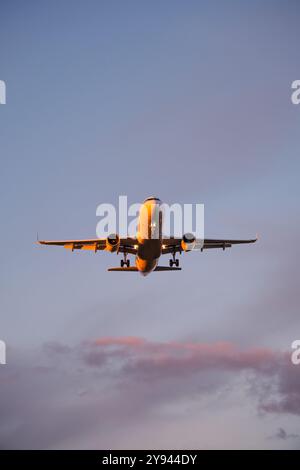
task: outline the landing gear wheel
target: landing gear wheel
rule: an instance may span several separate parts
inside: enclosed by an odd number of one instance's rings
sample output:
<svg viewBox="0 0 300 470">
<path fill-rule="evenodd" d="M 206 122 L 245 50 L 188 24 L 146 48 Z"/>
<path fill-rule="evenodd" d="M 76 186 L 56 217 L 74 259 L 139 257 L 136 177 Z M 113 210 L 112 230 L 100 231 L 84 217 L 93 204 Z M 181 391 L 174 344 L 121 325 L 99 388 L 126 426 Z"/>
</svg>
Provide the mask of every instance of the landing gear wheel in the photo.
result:
<svg viewBox="0 0 300 470">
<path fill-rule="evenodd" d="M 174 258 L 176 257 L 176 253 L 174 250 L 173 255 L 172 253 L 173 258 L 169 260 L 169 266 L 172 267 L 173 267 L 174 264 L 177 267 L 179 267 L 179 259 Z"/>
<path fill-rule="evenodd" d="M 130 267 L 130 261 L 131 260 L 127 259 L 127 253 L 124 253 L 124 258 L 120 261 L 120 265 L 123 269 L 124 266 L 129 267 Z"/>
</svg>

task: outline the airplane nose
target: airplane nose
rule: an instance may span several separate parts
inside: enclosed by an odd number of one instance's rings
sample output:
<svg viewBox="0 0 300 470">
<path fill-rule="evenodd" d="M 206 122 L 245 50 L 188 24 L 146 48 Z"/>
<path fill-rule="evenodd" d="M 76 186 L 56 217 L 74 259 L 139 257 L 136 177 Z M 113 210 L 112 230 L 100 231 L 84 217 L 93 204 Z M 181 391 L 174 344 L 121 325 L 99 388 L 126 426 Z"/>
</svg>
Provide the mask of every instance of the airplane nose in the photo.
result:
<svg viewBox="0 0 300 470">
<path fill-rule="evenodd" d="M 152 196 L 148 197 L 148 198 L 144 200 L 144 203 L 151 201 L 154 203 L 161 203 L 161 200 L 158 198 L 154 196 Z"/>
<path fill-rule="evenodd" d="M 149 272 L 139 271 L 142 276 L 145 277 L 149 274 Z"/>
</svg>

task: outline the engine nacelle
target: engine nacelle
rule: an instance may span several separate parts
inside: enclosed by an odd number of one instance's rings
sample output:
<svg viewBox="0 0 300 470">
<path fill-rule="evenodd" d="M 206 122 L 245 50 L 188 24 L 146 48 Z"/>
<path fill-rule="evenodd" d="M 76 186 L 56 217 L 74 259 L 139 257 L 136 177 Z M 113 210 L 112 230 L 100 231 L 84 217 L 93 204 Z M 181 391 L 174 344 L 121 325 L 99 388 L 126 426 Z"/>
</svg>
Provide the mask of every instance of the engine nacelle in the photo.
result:
<svg viewBox="0 0 300 470">
<path fill-rule="evenodd" d="M 106 248 L 105 246 L 106 251 L 108 251 L 113 252 L 118 251 L 120 244 L 120 239 L 118 235 L 116 234 L 111 234 L 107 237 L 106 242 Z"/>
<path fill-rule="evenodd" d="M 196 239 L 194 235 L 191 233 L 186 233 L 188 234 L 184 234 L 181 243 L 181 247 L 186 253 L 186 251 L 190 251 L 193 249 L 194 249 L 196 243 Z"/>
</svg>

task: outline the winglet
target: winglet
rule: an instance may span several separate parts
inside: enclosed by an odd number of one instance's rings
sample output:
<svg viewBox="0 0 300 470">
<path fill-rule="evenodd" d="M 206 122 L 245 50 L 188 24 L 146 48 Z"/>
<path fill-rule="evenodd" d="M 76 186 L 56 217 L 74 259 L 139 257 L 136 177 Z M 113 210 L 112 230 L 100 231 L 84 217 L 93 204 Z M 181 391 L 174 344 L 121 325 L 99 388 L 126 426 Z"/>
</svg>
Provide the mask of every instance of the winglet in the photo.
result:
<svg viewBox="0 0 300 470">
<path fill-rule="evenodd" d="M 36 244 L 41 244 L 40 240 L 39 239 L 39 235 L 37 231 L 37 235 Z"/>
</svg>

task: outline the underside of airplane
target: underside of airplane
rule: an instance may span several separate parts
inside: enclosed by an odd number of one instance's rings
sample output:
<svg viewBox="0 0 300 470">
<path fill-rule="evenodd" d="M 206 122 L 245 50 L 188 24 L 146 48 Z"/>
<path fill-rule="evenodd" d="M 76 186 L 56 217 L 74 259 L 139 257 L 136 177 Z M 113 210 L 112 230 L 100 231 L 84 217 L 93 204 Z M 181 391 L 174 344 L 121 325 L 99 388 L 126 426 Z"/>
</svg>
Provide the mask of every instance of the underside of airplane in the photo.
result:
<svg viewBox="0 0 300 470">
<path fill-rule="evenodd" d="M 231 247 L 232 245 L 254 243 L 258 239 L 215 239 L 205 238 L 201 240 L 197 240 L 193 234 L 188 233 L 179 238 L 171 237 L 164 237 L 162 234 L 162 213 L 160 209 L 162 203 L 158 198 L 150 197 L 144 201 L 141 207 L 139 218 L 138 231 L 136 237 L 121 237 L 117 234 L 112 234 L 105 238 L 74 240 L 38 240 L 39 244 L 44 245 L 61 246 L 72 251 L 77 250 L 105 251 L 124 255 L 118 267 L 112 267 L 107 271 L 138 272 L 145 276 L 153 271 L 157 272 L 162 271 L 180 271 L 178 254 L 195 250 L 220 249 L 224 250 Z M 158 265 L 159 257 L 167 254 L 171 255 L 169 262 L 169 266 L 162 266 Z M 130 266 L 130 261 L 128 257 L 131 254 L 135 256 L 135 266 Z"/>
</svg>

